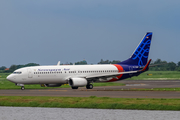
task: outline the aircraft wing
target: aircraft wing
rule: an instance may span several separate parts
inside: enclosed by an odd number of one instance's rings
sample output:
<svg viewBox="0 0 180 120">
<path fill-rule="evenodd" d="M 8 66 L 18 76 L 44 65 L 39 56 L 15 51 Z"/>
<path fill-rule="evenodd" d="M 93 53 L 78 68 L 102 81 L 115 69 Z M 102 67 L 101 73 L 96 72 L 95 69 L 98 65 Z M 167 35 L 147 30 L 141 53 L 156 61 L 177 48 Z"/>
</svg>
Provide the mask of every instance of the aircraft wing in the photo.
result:
<svg viewBox="0 0 180 120">
<path fill-rule="evenodd" d="M 120 75 L 122 74 L 126 74 L 137 73 L 143 72 L 148 70 L 149 65 L 151 61 L 151 58 L 146 65 L 145 65 L 143 69 L 135 71 L 129 71 L 125 72 L 113 73 L 109 74 L 111 73 L 98 75 L 88 76 L 85 78 L 88 80 L 97 79 L 101 78 L 104 79 L 111 78 L 115 78 Z"/>
<path fill-rule="evenodd" d="M 85 77 L 88 79 L 99 78 L 106 78 L 120 76 L 118 75 L 124 74 L 137 73 L 139 71 L 129 71 L 127 72 L 121 72 L 117 73 L 105 74 L 97 75 Z"/>
</svg>

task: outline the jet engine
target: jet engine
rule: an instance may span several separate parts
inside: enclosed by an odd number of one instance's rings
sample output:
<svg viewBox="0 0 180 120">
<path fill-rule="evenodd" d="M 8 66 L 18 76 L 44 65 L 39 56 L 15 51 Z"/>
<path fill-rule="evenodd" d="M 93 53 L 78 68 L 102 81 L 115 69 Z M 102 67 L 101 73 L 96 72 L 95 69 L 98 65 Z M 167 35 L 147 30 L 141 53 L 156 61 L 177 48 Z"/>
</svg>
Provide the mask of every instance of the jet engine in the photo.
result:
<svg viewBox="0 0 180 120">
<path fill-rule="evenodd" d="M 82 87 L 87 85 L 88 83 L 86 79 L 84 78 L 70 78 L 69 81 L 69 85 L 72 87 Z"/>
</svg>

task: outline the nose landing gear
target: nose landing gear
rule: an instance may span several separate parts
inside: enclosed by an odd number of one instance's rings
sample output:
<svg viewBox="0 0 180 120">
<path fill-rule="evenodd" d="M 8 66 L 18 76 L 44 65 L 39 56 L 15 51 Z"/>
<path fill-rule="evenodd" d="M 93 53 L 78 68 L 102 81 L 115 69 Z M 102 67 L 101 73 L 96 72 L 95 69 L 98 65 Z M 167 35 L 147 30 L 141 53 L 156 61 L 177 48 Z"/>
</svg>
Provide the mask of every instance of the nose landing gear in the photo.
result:
<svg viewBox="0 0 180 120">
<path fill-rule="evenodd" d="M 21 90 L 24 90 L 26 88 L 23 86 L 22 85 Z"/>
<path fill-rule="evenodd" d="M 24 84 L 17 83 L 14 85 L 21 86 L 21 90 L 25 90 Z"/>
</svg>

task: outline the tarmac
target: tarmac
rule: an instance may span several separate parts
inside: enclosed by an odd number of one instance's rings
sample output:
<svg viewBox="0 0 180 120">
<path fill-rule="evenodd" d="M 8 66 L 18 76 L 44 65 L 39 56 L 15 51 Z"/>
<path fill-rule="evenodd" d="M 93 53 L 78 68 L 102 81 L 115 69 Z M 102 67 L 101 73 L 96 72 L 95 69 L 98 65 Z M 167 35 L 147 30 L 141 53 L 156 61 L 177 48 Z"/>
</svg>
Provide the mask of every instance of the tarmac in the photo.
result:
<svg viewBox="0 0 180 120">
<path fill-rule="evenodd" d="M 111 86 L 95 87 L 92 89 L 87 89 L 84 87 L 78 87 L 80 88 L 76 90 L 69 88 L 64 88 L 46 89 L 27 89 L 23 90 L 19 89 L 13 90 L 0 90 L 0 96 L 49 96 L 68 97 L 88 97 L 93 96 L 102 97 L 121 98 L 180 98 L 180 91 L 175 91 L 175 88 L 180 88 L 180 80 L 126 80 L 122 81 L 117 81 L 126 84 L 125 86 Z M 157 88 L 174 88 L 174 91 L 135 91 L 133 90 L 140 89 L 145 89 L 143 88 L 148 88 L 152 89 Z"/>
</svg>

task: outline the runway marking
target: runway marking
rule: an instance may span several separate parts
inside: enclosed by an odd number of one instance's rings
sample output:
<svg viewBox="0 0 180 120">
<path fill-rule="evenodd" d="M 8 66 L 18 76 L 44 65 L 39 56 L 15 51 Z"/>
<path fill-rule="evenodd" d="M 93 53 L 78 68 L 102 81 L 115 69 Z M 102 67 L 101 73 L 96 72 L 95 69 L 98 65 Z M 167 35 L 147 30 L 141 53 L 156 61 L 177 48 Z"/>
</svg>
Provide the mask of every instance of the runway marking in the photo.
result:
<svg viewBox="0 0 180 120">
<path fill-rule="evenodd" d="M 126 84 L 126 86 L 144 86 L 148 84 L 139 83 L 141 84 Z"/>
</svg>

